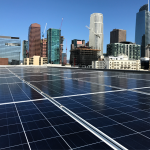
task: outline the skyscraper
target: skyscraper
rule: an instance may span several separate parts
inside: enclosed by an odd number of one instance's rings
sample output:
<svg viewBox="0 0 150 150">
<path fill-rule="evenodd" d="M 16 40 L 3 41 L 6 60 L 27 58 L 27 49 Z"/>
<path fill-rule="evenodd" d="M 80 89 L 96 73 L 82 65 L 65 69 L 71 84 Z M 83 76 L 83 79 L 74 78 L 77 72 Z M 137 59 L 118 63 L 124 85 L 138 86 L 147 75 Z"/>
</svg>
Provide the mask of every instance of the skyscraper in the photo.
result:
<svg viewBox="0 0 150 150">
<path fill-rule="evenodd" d="M 98 53 L 96 54 L 100 55 L 98 56 L 103 55 L 103 14 L 99 13 L 93 13 L 92 15 L 91 13 L 90 20 L 90 27 L 89 42 L 89 46 L 92 47 L 94 48 L 92 49 L 98 49 L 102 51 L 98 51 Z M 100 37 L 98 36 L 99 34 L 100 36 Z"/>
<path fill-rule="evenodd" d="M 60 64 L 60 46 L 61 40 L 60 42 L 61 38 L 61 30 L 57 29 L 55 29 L 49 28 L 47 31 L 47 55 L 48 63 L 59 64 Z"/>
<path fill-rule="evenodd" d="M 148 10 L 148 4 L 143 5 L 141 8 L 140 8 L 138 13 L 136 15 L 136 21 L 135 36 L 135 42 L 136 44 L 140 44 L 141 46 L 141 57 L 145 57 L 145 48 L 149 43 L 150 45 L 150 12 Z"/>
<path fill-rule="evenodd" d="M 29 57 L 33 57 L 34 55 L 39 56 L 41 55 L 41 28 L 39 24 L 35 23 L 33 24 L 31 24 L 29 28 L 28 38 L 29 44 Z"/>
<path fill-rule="evenodd" d="M 114 30 L 110 32 L 110 43 L 117 43 L 121 42 L 126 41 L 126 30 L 118 29 L 112 29 Z"/>
</svg>

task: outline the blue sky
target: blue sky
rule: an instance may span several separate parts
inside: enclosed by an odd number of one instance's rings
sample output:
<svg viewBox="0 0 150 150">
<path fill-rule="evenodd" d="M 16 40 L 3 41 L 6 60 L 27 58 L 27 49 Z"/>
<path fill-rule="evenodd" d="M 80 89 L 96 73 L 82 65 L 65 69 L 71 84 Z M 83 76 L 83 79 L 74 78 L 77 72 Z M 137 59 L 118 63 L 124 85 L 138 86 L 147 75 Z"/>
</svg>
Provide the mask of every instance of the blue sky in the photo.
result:
<svg viewBox="0 0 150 150">
<path fill-rule="evenodd" d="M 106 46 L 110 41 L 110 32 L 114 29 L 123 29 L 127 31 L 127 41 L 135 42 L 135 28 L 136 14 L 139 10 L 140 7 L 149 2 L 146 0 L 0 0 L 0 13 L 1 17 L 0 22 L 0 35 L 7 36 L 13 36 L 20 37 L 21 41 L 28 39 L 28 29 L 31 23 L 37 23 L 41 25 L 41 34 L 44 30 L 46 22 L 47 24 L 47 28 L 54 28 L 59 29 L 60 27 L 62 18 L 64 18 L 61 29 L 61 35 L 65 37 L 64 44 L 64 52 L 66 52 L 66 38 L 67 40 L 67 60 L 70 56 L 70 48 L 71 40 L 74 39 L 85 40 L 86 43 L 89 39 L 89 30 L 85 26 L 90 24 L 90 15 L 93 13 L 103 13 L 103 25 L 104 29 L 103 31 L 104 35 L 103 52 L 106 53 Z M 46 38 L 46 31 L 45 36 Z M 22 45 L 21 50 L 22 52 Z M 22 60 L 22 54 L 21 57 Z"/>
</svg>

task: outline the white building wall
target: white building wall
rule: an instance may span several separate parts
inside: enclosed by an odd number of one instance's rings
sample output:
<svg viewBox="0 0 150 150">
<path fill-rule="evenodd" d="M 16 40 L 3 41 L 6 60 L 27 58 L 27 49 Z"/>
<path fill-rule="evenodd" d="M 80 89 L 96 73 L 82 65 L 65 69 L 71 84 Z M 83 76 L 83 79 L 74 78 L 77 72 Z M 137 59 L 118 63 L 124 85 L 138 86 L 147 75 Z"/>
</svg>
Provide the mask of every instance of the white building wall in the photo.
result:
<svg viewBox="0 0 150 150">
<path fill-rule="evenodd" d="M 140 70 L 141 68 L 140 60 L 107 60 L 103 61 L 93 61 L 92 64 L 92 68 L 99 69 L 113 69 L 128 70 Z"/>
<path fill-rule="evenodd" d="M 89 44 L 90 48 L 91 46 L 95 49 L 98 49 L 102 51 L 98 52 L 99 57 L 101 55 L 103 55 L 103 14 L 99 13 L 93 13 L 92 15 L 91 13 L 90 22 L 90 28 L 89 32 L 90 30 L 89 37 Z M 93 32 L 93 31 L 101 36 L 100 37 L 100 38 L 96 36 Z"/>
</svg>

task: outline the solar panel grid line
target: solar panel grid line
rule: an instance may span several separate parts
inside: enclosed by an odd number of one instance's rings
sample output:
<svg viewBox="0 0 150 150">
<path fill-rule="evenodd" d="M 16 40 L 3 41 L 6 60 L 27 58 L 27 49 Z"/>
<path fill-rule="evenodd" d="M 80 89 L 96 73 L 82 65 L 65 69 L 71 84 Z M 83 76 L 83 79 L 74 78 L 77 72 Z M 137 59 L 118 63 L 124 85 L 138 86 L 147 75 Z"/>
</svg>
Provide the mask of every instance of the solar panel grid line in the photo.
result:
<svg viewBox="0 0 150 150">
<path fill-rule="evenodd" d="M 72 149 L 68 143 L 66 141 L 59 133 L 51 123 L 49 121 L 36 105 L 32 102 L 39 111 L 47 121 L 48 122 L 49 122 L 49 123 L 59 135 L 62 139 L 69 147 L 71 149 Z M 20 89 L 26 94 L 21 88 Z M 19 84 L 18 86 L 20 87 Z M 28 95 L 27 94 L 27 96 L 28 96 Z M 29 97 L 29 99 L 30 99 L 30 98 Z"/>
<path fill-rule="evenodd" d="M 83 148 L 87 146 L 87 145 L 91 146 L 89 145 L 93 145 L 101 142 L 95 142 L 97 143 L 88 144 L 85 146 L 86 145 L 78 147 L 72 149 L 74 150 Z"/>
<path fill-rule="evenodd" d="M 105 117 L 106 117 L 111 120 L 115 121 L 116 123 L 121 125 L 124 126 L 124 127 L 129 129 L 137 133 L 138 134 L 140 134 L 145 137 L 149 139 L 150 139 L 150 138 L 142 134 L 141 133 L 134 130 L 128 127 L 121 123 L 116 121 L 116 120 L 113 119 L 108 116 L 106 116 L 94 110 L 92 111 L 94 111 L 104 116 Z M 90 107 L 87 106 L 81 103 L 79 104 L 84 105 L 82 106 L 86 107 L 92 110 Z M 130 115 L 131 116 L 139 120 L 141 120 L 143 119 L 140 119 L 134 116 Z M 124 113 L 128 115 L 130 114 Z M 79 103 L 78 101 L 77 103 Z M 148 121 L 147 123 L 149 123 Z M 73 101 L 74 101 L 74 100 L 73 99 Z M 75 100 L 75 102 L 76 102 L 76 101 Z M 113 109 L 114 109 L 114 108 L 113 107 Z M 115 116 L 116 116 L 116 115 L 115 114 Z M 145 120 L 143 120 L 143 121 L 144 121 Z"/>
<path fill-rule="evenodd" d="M 19 118 L 21 124 L 25 137 L 27 141 L 27 143 L 29 147 L 30 150 L 31 150 L 31 148 L 27 137 L 26 133 L 24 129 L 24 127 L 21 120 L 18 110 L 16 106 L 16 104 L 14 104 Z M 13 101 L 14 101 L 10 88 L 9 89 L 9 90 L 11 94 Z M 8 86 L 9 88 L 9 85 Z"/>
<path fill-rule="evenodd" d="M 18 101 L 11 102 L 5 103 L 0 103 L 0 105 L 12 104 L 21 103 L 27 102 L 36 101 L 45 100 L 45 98 L 41 99 L 36 99 L 30 100 Z"/>
<path fill-rule="evenodd" d="M 138 88 L 132 88 L 136 90 L 137 89 L 143 89 L 150 88 L 150 87 L 142 87 Z"/>
<path fill-rule="evenodd" d="M 11 149 L 12 147 L 12 149 L 16 147 L 17 146 L 21 146 L 26 144 L 24 143 L 25 144 L 20 144 L 16 145 L 3 148 L 0 149 L 2 150 Z"/>
<path fill-rule="evenodd" d="M 108 93 L 122 91 L 126 91 L 124 90 L 118 90 L 114 91 L 109 91 L 101 92 L 87 93 L 83 94 L 69 95 L 65 96 L 53 97 L 54 99 L 68 97 L 72 97 L 77 96 L 88 95 L 102 93 Z"/>
<path fill-rule="evenodd" d="M 64 80 L 70 80 L 68 79 L 57 79 L 53 80 L 45 80 L 33 81 L 31 82 L 42 82 L 47 81 L 51 81 Z M 18 81 L 18 83 L 19 83 L 19 82 Z"/>
</svg>

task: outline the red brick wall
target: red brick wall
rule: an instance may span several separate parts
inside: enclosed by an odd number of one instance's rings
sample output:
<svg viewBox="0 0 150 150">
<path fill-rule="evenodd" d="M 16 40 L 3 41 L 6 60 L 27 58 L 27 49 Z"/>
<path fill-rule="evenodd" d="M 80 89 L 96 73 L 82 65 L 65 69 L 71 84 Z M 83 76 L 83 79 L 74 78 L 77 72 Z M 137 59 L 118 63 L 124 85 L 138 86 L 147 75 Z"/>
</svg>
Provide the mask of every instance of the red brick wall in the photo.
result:
<svg viewBox="0 0 150 150">
<path fill-rule="evenodd" d="M 8 58 L 0 58 L 0 65 L 8 65 Z"/>
</svg>

